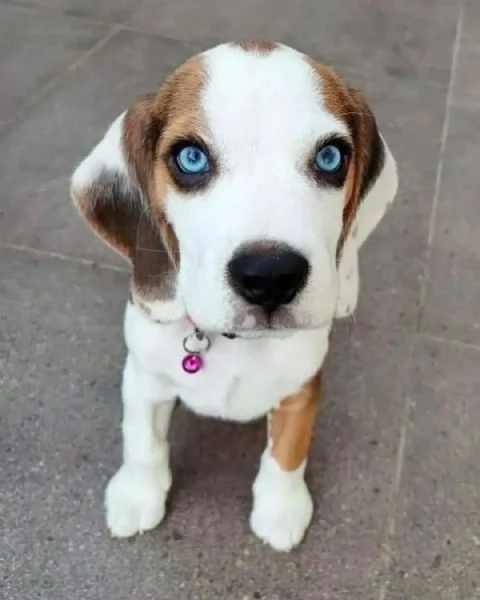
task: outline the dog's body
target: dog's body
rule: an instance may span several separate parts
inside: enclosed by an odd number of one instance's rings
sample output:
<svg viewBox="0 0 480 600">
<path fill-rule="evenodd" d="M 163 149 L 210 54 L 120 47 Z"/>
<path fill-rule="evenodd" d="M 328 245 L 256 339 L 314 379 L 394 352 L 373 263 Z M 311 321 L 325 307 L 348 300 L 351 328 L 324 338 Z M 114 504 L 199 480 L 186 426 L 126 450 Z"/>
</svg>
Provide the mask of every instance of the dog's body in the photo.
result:
<svg viewBox="0 0 480 600">
<path fill-rule="evenodd" d="M 167 80 L 157 95 L 145 97 L 114 122 L 103 139 L 78 168 L 71 183 L 75 203 L 95 230 L 133 264 L 132 297 L 126 309 L 125 331 L 128 353 L 123 382 L 124 420 L 124 464 L 109 484 L 106 497 L 107 521 L 113 535 L 126 536 L 154 527 L 162 520 L 170 483 L 167 432 L 176 397 L 198 414 L 243 422 L 269 415 L 268 441 L 255 484 L 251 525 L 256 534 L 276 549 L 288 550 L 301 540 L 312 516 L 312 502 L 303 478 L 319 393 L 321 367 L 326 354 L 333 319 L 353 313 L 358 295 L 358 250 L 393 201 L 397 183 L 395 163 L 362 96 L 347 87 L 331 70 L 282 45 L 255 44 L 225 44 L 191 59 Z"/>
</svg>

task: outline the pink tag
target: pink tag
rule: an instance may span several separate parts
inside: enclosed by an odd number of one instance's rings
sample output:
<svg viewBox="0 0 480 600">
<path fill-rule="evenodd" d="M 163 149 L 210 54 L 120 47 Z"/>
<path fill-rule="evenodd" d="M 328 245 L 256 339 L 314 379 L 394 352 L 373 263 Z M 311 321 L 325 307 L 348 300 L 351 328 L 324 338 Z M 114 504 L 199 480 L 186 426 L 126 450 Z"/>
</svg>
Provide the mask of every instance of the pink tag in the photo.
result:
<svg viewBox="0 0 480 600">
<path fill-rule="evenodd" d="M 203 358 L 198 354 L 187 354 L 182 361 L 182 367 L 184 371 L 190 374 L 196 374 L 199 370 L 203 368 L 204 364 Z"/>
</svg>

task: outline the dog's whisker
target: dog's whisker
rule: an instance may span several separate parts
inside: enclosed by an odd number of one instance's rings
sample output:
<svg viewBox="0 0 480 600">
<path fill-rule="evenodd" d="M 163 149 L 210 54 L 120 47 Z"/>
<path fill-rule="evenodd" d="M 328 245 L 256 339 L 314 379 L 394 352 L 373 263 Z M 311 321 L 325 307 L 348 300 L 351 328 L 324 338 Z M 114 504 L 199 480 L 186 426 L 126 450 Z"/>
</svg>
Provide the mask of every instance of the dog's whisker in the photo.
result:
<svg viewBox="0 0 480 600">
<path fill-rule="evenodd" d="M 153 275 L 152 274 L 152 279 L 157 279 L 162 277 L 167 276 L 170 274 L 169 271 L 165 271 L 165 272 L 160 273 Z"/>
<path fill-rule="evenodd" d="M 356 116 L 373 117 L 370 113 L 358 111 L 349 111 L 347 112 L 343 112 L 335 113 L 337 117 L 339 116 L 343 117 L 348 116 Z"/>
<path fill-rule="evenodd" d="M 136 246 L 136 251 L 143 251 L 162 254 L 170 254 L 164 249 L 148 248 Z M 170 252 L 172 253 L 171 254 L 178 256 L 181 254 L 178 250 L 174 250 Z"/>
<path fill-rule="evenodd" d="M 356 318 L 354 314 L 351 315 L 350 314 L 346 320 L 346 325 L 347 337 L 352 337 L 354 328 L 355 328 L 356 324 Z"/>
</svg>

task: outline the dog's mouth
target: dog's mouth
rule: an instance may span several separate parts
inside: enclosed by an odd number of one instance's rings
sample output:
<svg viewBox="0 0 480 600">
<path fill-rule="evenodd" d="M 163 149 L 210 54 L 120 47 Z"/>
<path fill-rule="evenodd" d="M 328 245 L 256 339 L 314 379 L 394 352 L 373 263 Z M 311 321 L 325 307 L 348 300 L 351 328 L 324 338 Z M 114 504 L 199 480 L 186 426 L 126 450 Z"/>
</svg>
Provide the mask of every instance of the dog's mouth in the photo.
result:
<svg viewBox="0 0 480 600">
<path fill-rule="evenodd" d="M 238 339 L 285 338 L 296 333 L 303 331 L 323 329 L 330 326 L 331 320 L 320 321 L 309 313 L 303 313 L 288 307 L 281 307 L 271 314 L 257 307 L 252 307 L 245 310 L 239 311 L 230 322 L 216 323 L 213 327 L 200 319 L 196 320 L 194 316 L 187 318 L 194 327 L 208 334 L 219 335 L 231 340 Z"/>
<path fill-rule="evenodd" d="M 305 316 L 302 318 L 293 315 L 287 311 L 283 314 L 266 315 L 262 313 L 254 316 L 250 310 L 249 314 L 239 315 L 234 319 L 233 326 L 224 328 L 218 332 L 228 339 L 234 339 L 238 338 L 247 339 L 270 338 L 284 338 L 296 333 L 303 331 L 322 329 L 329 326 L 330 322 L 318 322 Z"/>
<path fill-rule="evenodd" d="M 257 307 L 253 307 L 235 316 L 232 331 L 240 335 L 251 332 L 258 336 L 285 335 L 297 331 L 311 329 L 316 329 L 324 326 L 326 324 L 314 322 L 312 315 L 286 307 L 281 307 L 273 312 L 268 312 Z"/>
</svg>

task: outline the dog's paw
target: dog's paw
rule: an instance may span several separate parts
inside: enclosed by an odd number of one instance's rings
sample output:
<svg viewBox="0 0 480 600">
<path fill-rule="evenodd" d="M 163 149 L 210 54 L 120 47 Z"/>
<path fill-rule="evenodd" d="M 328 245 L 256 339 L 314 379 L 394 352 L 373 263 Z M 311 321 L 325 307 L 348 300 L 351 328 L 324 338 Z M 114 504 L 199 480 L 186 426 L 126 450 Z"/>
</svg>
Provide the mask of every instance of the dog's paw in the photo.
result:
<svg viewBox="0 0 480 600">
<path fill-rule="evenodd" d="M 255 535 L 278 551 L 289 551 L 301 542 L 312 518 L 313 512 L 313 503 L 307 487 L 303 479 L 297 479 L 290 481 L 285 481 L 284 485 L 267 486 L 267 481 L 261 482 L 261 473 L 254 486 L 254 501 L 253 508 L 250 518 L 250 525 Z"/>
<path fill-rule="evenodd" d="M 133 466 L 124 464 L 111 479 L 107 487 L 105 497 L 106 517 L 108 527 L 113 537 L 130 537 L 137 533 L 142 533 L 155 527 L 161 522 L 164 516 L 166 500 L 171 483 L 171 475 L 168 468 Z"/>
</svg>

